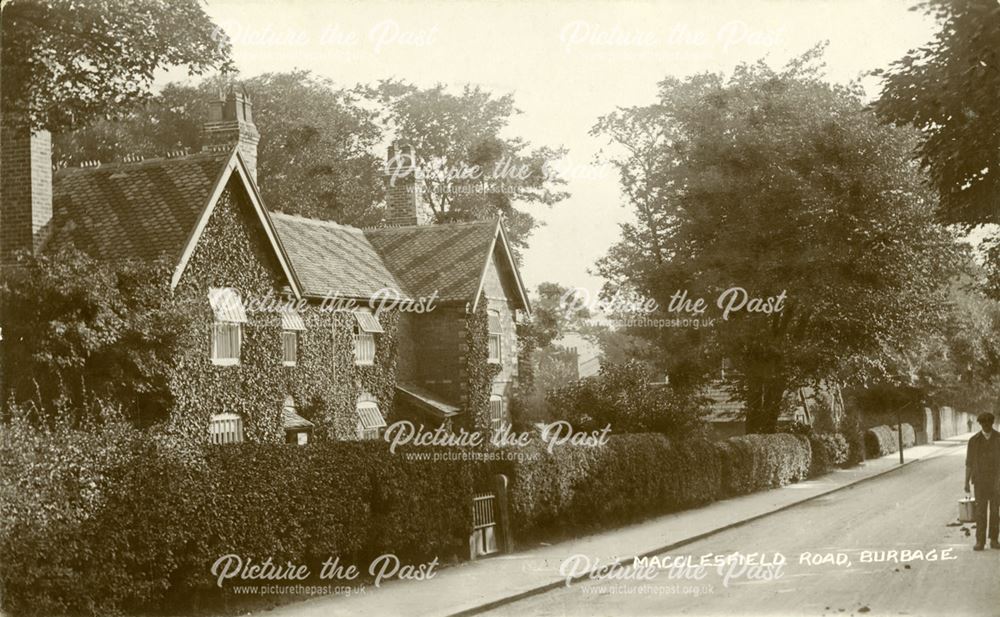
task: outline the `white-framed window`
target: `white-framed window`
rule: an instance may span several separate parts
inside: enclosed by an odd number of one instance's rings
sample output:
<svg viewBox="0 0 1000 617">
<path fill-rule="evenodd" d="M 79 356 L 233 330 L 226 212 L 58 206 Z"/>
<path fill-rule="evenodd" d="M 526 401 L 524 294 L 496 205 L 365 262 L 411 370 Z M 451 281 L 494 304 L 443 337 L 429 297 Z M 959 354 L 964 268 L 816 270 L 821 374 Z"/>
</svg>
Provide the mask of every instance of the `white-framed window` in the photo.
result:
<svg viewBox="0 0 1000 617">
<path fill-rule="evenodd" d="M 240 360 L 242 337 L 242 324 L 222 322 L 212 324 L 212 348 L 211 361 L 217 365 L 238 365 Z"/>
<path fill-rule="evenodd" d="M 297 362 L 298 338 L 298 331 L 283 330 L 281 334 L 282 348 L 282 366 L 294 367 Z"/>
<path fill-rule="evenodd" d="M 240 443 L 244 441 L 243 432 L 243 423 L 240 415 L 232 413 L 221 413 L 213 415 L 210 419 L 208 428 L 211 444 L 218 444 Z"/>
<path fill-rule="evenodd" d="M 247 323 L 247 317 L 238 292 L 231 288 L 210 288 L 208 296 L 214 317 L 214 323 L 212 324 L 210 357 L 213 364 L 225 366 L 230 365 L 238 365 L 240 361 L 243 329 L 243 324 Z"/>
<path fill-rule="evenodd" d="M 354 337 L 355 365 L 370 365 L 374 364 L 375 348 L 375 343 L 374 334 L 356 330 Z"/>
<path fill-rule="evenodd" d="M 387 426 L 386 422 L 376 402 L 372 400 L 362 400 L 357 403 L 356 410 L 357 416 L 356 435 L 359 440 L 375 440 L 379 438 L 380 430 Z"/>
<path fill-rule="evenodd" d="M 488 341 L 488 362 L 498 364 L 502 362 L 502 328 L 499 313 L 495 311 L 490 311 L 488 315 L 489 328 Z"/>
<path fill-rule="evenodd" d="M 368 311 L 359 310 L 352 312 L 355 318 L 354 333 L 355 365 L 374 365 L 375 349 L 375 333 L 385 333 L 376 315 Z"/>
<path fill-rule="evenodd" d="M 498 433 L 506 422 L 505 407 L 503 397 L 496 395 L 491 395 L 489 404 L 490 420 L 490 428 L 494 433 Z"/>
<path fill-rule="evenodd" d="M 282 311 L 282 331 L 281 335 L 282 349 L 282 365 L 291 367 L 296 366 L 298 353 L 299 341 L 299 333 L 305 330 L 305 325 L 300 315 L 294 311 L 290 310 Z"/>
</svg>

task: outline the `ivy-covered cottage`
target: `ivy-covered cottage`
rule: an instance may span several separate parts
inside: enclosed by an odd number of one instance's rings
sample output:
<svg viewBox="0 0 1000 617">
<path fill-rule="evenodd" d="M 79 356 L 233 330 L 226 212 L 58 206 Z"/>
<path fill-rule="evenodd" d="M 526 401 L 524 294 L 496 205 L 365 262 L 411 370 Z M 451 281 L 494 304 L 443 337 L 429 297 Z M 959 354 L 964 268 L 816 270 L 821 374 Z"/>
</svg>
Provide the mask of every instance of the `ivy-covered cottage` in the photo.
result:
<svg viewBox="0 0 1000 617">
<path fill-rule="evenodd" d="M 443 225 L 420 225 L 420 181 L 412 166 L 412 150 L 389 151 L 385 228 L 360 229 L 268 210 L 258 192 L 256 164 L 259 135 L 253 123 L 251 103 L 238 92 L 212 104 L 201 152 L 52 171 L 48 134 L 4 135 L 0 253 L 5 262 L 17 250 L 53 251 L 67 243 L 100 259 L 169 260 L 173 297 L 192 309 L 189 333 L 170 379 L 173 405 L 166 429 L 193 438 L 218 442 L 377 438 L 387 423 L 400 418 L 488 431 L 507 420 L 509 397 L 518 377 L 516 319 L 530 308 L 501 220 Z"/>
</svg>

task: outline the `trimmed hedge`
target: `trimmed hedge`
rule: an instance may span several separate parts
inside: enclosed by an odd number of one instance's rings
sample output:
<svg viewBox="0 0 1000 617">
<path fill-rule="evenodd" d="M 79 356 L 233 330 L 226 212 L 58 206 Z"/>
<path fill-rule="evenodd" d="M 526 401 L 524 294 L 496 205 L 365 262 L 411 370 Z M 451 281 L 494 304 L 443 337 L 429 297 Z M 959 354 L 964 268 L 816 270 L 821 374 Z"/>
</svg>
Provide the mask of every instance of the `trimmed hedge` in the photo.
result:
<svg viewBox="0 0 1000 617">
<path fill-rule="evenodd" d="M 899 441 L 897 433 L 897 426 L 880 425 L 868 429 L 865 433 L 865 445 L 866 455 L 870 458 L 876 458 L 899 451 Z M 911 447 L 916 443 L 915 431 L 911 424 L 902 423 L 902 439 L 904 448 Z"/>
<path fill-rule="evenodd" d="M 16 614 L 81 613 L 99 615 L 167 606 L 177 609 L 218 593 L 209 568 L 220 556 L 233 553 L 246 558 L 308 565 L 315 574 L 324 559 L 335 556 L 364 570 L 372 558 L 389 551 L 408 564 L 438 558 L 442 562 L 467 554 L 471 517 L 472 476 L 470 466 L 459 461 L 408 461 L 402 450 L 390 455 L 385 442 L 337 442 L 298 447 L 274 444 L 245 444 L 212 448 L 204 455 L 181 456 L 138 441 L 85 473 L 93 492 L 88 503 L 80 505 L 79 461 L 68 461 L 50 484 L 41 473 L 26 482 L 0 477 L 0 494 L 28 505 L 34 500 L 26 493 L 44 489 L 48 504 L 73 503 L 76 509 L 39 521 L 38 512 L 3 510 L 19 519 L 5 521 L 0 538 L 4 608 Z"/>
<path fill-rule="evenodd" d="M 815 477 L 847 464 L 850 457 L 850 445 L 846 437 L 839 433 L 819 433 L 808 435 L 812 454 L 812 460 L 810 470 L 810 477 Z"/>
<path fill-rule="evenodd" d="M 892 428 L 886 425 L 872 427 L 865 431 L 865 450 L 867 458 L 877 458 L 897 451 L 898 449 L 896 434 Z"/>
<path fill-rule="evenodd" d="M 804 479 L 808 476 L 811 459 L 811 452 L 807 438 L 801 435 L 781 434 L 770 434 L 766 435 L 750 435 L 734 437 L 720 443 L 724 458 L 724 496 L 741 495 L 764 489 L 782 486 Z"/>
<path fill-rule="evenodd" d="M 550 453 L 539 443 L 518 451 L 518 460 L 482 466 L 459 460 L 409 460 L 403 450 L 391 455 L 384 442 L 329 442 L 297 447 L 275 444 L 245 444 L 186 451 L 164 448 L 133 433 L 81 434 L 62 441 L 0 429 L 0 570 L 5 608 L 15 614 L 110 614 L 168 607 L 176 611 L 220 596 L 209 568 L 220 556 L 234 553 L 246 559 L 305 564 L 315 573 L 320 562 L 335 555 L 344 563 L 364 564 L 387 551 L 408 563 L 465 556 L 471 524 L 470 500 L 476 482 L 499 470 L 511 476 L 510 503 L 515 539 L 523 541 L 614 526 L 804 479 L 810 470 L 812 456 L 808 437 L 785 434 L 740 436 L 723 442 L 703 440 L 672 441 L 658 433 L 612 435 L 602 448 L 562 447 Z"/>
<path fill-rule="evenodd" d="M 720 443 L 707 440 L 672 441 L 659 433 L 613 435 L 602 449 L 575 448 L 556 449 L 552 454 L 538 447 L 513 466 L 510 499 L 515 538 L 519 540 L 548 538 L 565 534 L 568 529 L 575 532 L 615 526 L 646 517 L 700 505 L 727 497 L 784 485 L 807 477 L 811 455 L 806 437 L 783 434 L 741 436 Z"/>
</svg>

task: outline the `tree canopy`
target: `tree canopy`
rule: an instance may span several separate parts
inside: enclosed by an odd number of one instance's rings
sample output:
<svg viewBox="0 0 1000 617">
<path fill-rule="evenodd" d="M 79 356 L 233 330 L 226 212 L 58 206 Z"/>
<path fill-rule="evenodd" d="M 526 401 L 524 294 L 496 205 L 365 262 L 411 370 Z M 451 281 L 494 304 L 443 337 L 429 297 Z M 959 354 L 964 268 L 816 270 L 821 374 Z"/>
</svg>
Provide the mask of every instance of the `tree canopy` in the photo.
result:
<svg viewBox="0 0 1000 617">
<path fill-rule="evenodd" d="M 884 78 L 882 94 L 874 106 L 882 118 L 892 122 L 912 125 L 920 130 L 919 150 L 922 162 L 939 191 L 943 220 L 965 224 L 1000 223 L 1000 108 L 996 104 L 1000 91 L 1000 4 L 993 0 L 923 0 L 913 7 L 935 18 L 941 26 L 932 41 L 910 52 L 892 64 L 888 70 L 875 72 Z"/>
<path fill-rule="evenodd" d="M 835 376 L 858 379 L 885 374 L 892 355 L 945 313 L 945 285 L 957 266 L 955 238 L 934 217 L 937 203 L 910 155 L 917 139 L 912 131 L 882 124 L 865 107 L 857 90 L 828 84 L 818 74 L 819 47 L 777 72 L 763 63 L 740 65 L 728 79 L 716 73 L 662 81 L 658 100 L 653 106 L 623 110 L 601 120 L 594 129 L 619 147 L 617 160 L 628 204 L 637 211 L 637 222 L 623 227 L 622 239 L 599 264 L 599 271 L 612 282 L 610 290 L 631 289 L 656 300 L 663 315 L 675 293 L 684 291 L 689 299 L 705 298 L 705 317 L 715 317 L 714 326 L 703 330 L 662 328 L 645 331 L 673 361 L 673 373 L 706 371 L 723 358 L 731 359 L 740 376 L 740 392 L 748 407 L 748 431 L 775 431 L 784 391 L 806 382 Z M 718 299 L 746 302 L 724 318 Z"/>
<path fill-rule="evenodd" d="M 95 0 L 84 2 L 69 0 L 8 0 L 2 8 L 2 111 L 9 119 L 28 120 L 35 127 L 56 131 L 83 126 L 98 118 L 115 116 L 128 107 L 147 98 L 157 69 L 172 66 L 186 66 L 190 74 L 201 74 L 211 69 L 224 69 L 229 66 L 230 42 L 224 32 L 214 25 L 204 11 L 201 0 Z"/>
<path fill-rule="evenodd" d="M 4 367 L 3 400 L 31 408 L 40 420 L 52 423 L 58 418 L 75 427 L 101 416 L 106 405 L 117 405 L 135 425 L 145 426 L 166 417 L 172 403 L 168 383 L 169 368 L 178 353 L 182 334 L 190 318 L 189 310 L 174 300 L 169 288 L 170 263 L 123 262 L 110 265 L 70 250 L 47 256 L 24 259 L 18 268 L 5 268 L 0 279 L 0 314 L 5 315 L 1 363 Z"/>
<path fill-rule="evenodd" d="M 434 220 L 440 222 L 479 220 L 503 213 L 514 249 L 525 248 L 528 236 L 539 223 L 532 213 L 521 208 L 528 206 L 550 206 L 566 198 L 569 194 L 559 189 L 565 182 L 558 172 L 557 163 L 566 151 L 543 146 L 533 148 L 525 138 L 508 136 L 510 120 L 518 113 L 512 93 L 496 96 L 478 87 L 466 86 L 457 95 L 441 85 L 423 89 L 401 81 L 385 80 L 375 85 L 361 88 L 367 98 L 379 102 L 380 119 L 386 131 L 415 148 L 425 183 L 424 198 Z"/>
<path fill-rule="evenodd" d="M 383 193 L 382 159 L 373 152 L 382 135 L 374 120 L 374 113 L 360 105 L 356 95 L 304 70 L 285 73 L 269 73 L 239 81 L 239 86 L 252 94 L 254 121 L 261 135 L 258 151 L 258 175 L 262 196 L 271 208 L 305 216 L 327 218 L 362 226 L 376 225 L 381 214 L 376 207 Z M 54 153 L 57 163 L 68 164 L 86 160 L 112 160 L 131 153 L 153 158 L 183 147 L 197 152 L 201 145 L 201 130 L 208 113 L 208 102 L 219 98 L 233 80 L 213 77 L 196 85 L 171 83 L 140 107 L 134 108 L 121 119 L 100 121 L 84 129 L 55 136 Z"/>
<path fill-rule="evenodd" d="M 512 95 L 496 96 L 471 86 L 454 95 L 441 86 L 424 89 L 398 82 L 344 88 L 305 70 L 237 79 L 233 76 L 208 78 L 196 85 L 174 83 L 117 119 L 97 121 L 91 127 L 55 136 L 55 158 L 60 165 L 89 160 L 112 160 L 128 154 L 155 156 L 180 148 L 197 149 L 201 144 L 200 129 L 207 116 L 207 103 L 232 84 L 246 90 L 252 99 L 254 120 L 259 130 L 258 177 L 263 198 L 273 209 L 360 226 L 378 226 L 384 212 L 378 207 L 384 193 L 384 154 L 380 149 L 385 142 L 398 140 L 415 146 L 425 183 L 423 195 L 433 223 L 480 220 L 503 214 L 514 246 L 522 248 L 538 223 L 529 209 L 534 205 L 552 205 L 569 195 L 558 188 L 565 182 L 552 165 L 563 155 L 563 150 L 531 146 L 523 137 L 502 137 L 515 110 Z M 455 177 L 455 171 L 476 167 L 481 171 L 477 177 Z"/>
</svg>

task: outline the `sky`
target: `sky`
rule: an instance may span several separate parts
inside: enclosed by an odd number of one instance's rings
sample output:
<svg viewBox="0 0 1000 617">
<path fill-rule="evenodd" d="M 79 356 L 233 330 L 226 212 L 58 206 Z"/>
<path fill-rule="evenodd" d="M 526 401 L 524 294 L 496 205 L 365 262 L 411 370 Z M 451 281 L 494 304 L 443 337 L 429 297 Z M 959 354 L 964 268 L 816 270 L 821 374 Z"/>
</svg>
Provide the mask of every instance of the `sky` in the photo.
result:
<svg viewBox="0 0 1000 617">
<path fill-rule="evenodd" d="M 936 28 L 931 19 L 909 9 L 915 0 L 777 0 L 622 2 L 537 1 L 471 2 L 352 2 L 332 0 L 208 0 L 206 11 L 232 39 L 234 61 L 243 76 L 305 68 L 345 86 L 394 77 L 425 87 L 441 83 L 458 89 L 467 84 L 479 85 L 497 94 L 513 92 L 519 113 L 508 130 L 534 144 L 568 148 L 564 169 L 571 197 L 550 208 L 530 206 L 533 214 L 545 224 L 532 235 L 521 272 L 529 289 L 546 280 L 599 292 L 603 280 L 593 272 L 594 264 L 619 237 L 619 224 L 630 219 L 613 169 L 593 162 L 607 143 L 588 134 L 598 118 L 616 108 L 653 103 L 658 80 L 708 71 L 729 73 L 738 64 L 763 59 L 776 68 L 822 41 L 830 42 L 825 55 L 829 80 L 844 83 L 890 63 L 909 50 L 930 40 Z M 182 70 L 160 74 L 158 84 L 186 78 Z M 862 80 L 871 95 L 878 93 L 876 80 Z"/>
</svg>

